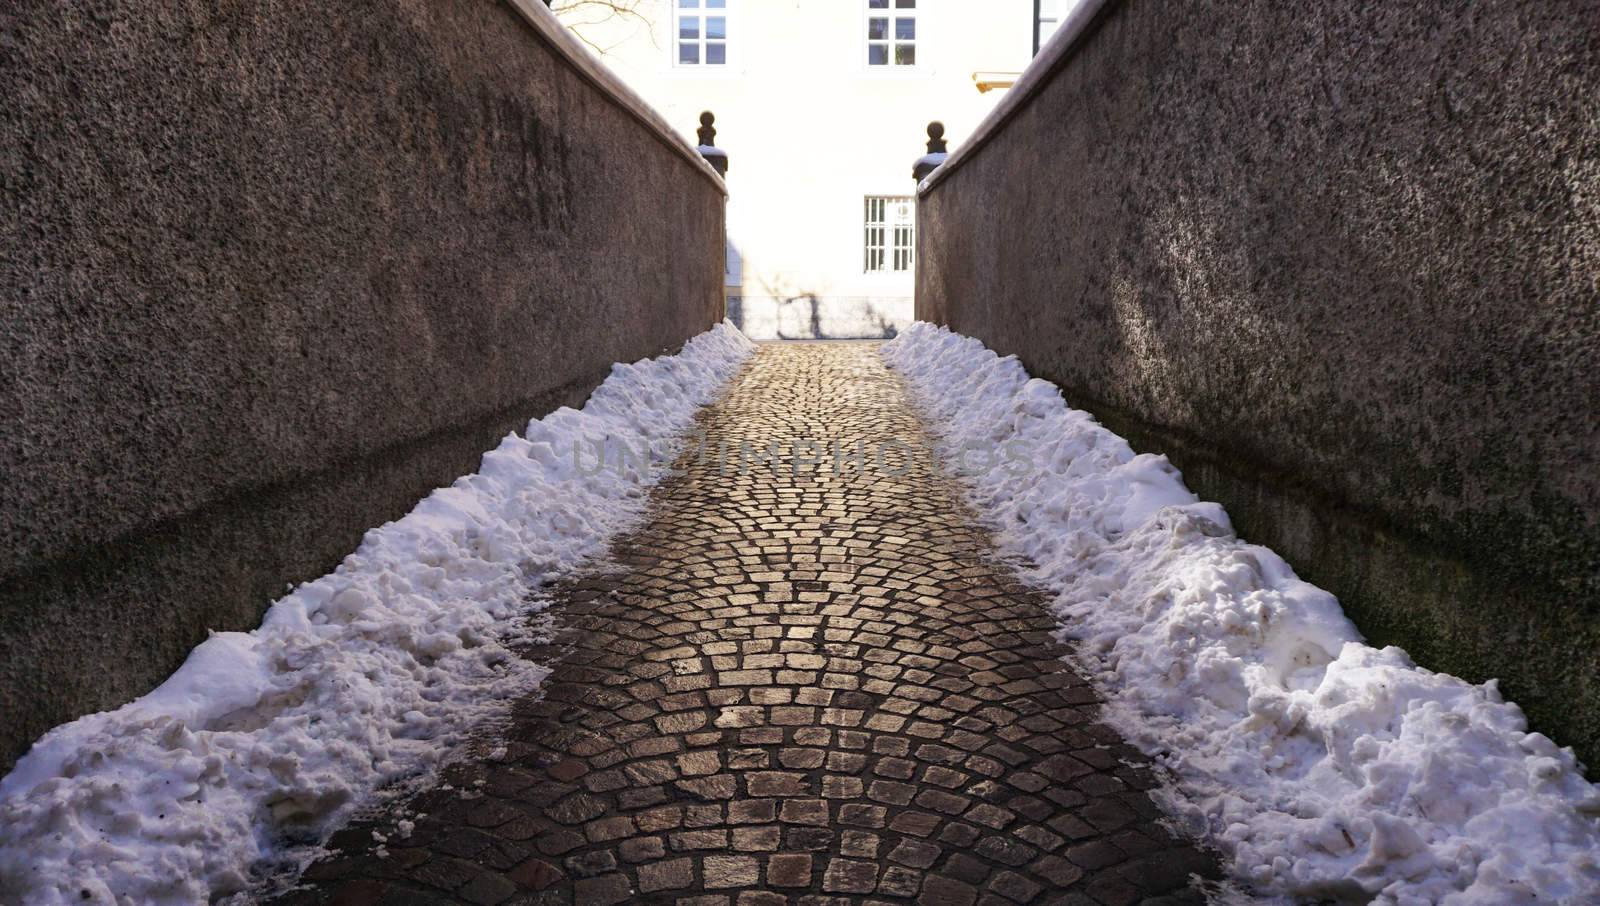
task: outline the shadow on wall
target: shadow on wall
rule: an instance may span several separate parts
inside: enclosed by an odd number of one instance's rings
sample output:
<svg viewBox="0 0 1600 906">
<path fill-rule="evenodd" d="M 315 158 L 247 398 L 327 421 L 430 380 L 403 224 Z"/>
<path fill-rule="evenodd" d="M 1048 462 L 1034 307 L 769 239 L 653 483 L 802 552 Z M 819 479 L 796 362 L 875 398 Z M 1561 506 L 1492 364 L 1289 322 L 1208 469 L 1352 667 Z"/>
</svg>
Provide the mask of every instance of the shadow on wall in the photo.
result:
<svg viewBox="0 0 1600 906">
<path fill-rule="evenodd" d="M 913 302 L 912 298 L 822 297 L 812 293 L 793 296 L 735 296 L 728 299 L 726 316 L 750 338 L 760 340 L 882 339 L 891 338 L 913 321 Z"/>
</svg>

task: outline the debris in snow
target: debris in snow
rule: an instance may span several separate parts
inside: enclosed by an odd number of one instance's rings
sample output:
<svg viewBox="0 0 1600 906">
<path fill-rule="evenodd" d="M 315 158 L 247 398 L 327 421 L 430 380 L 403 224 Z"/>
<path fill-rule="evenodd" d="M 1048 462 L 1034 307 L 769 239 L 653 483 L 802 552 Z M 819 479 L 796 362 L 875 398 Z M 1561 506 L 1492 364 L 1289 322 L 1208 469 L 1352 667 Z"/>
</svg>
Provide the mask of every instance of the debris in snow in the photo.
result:
<svg viewBox="0 0 1600 906">
<path fill-rule="evenodd" d="M 547 672 L 513 654 L 507 646 L 539 583 L 604 552 L 609 539 L 642 516 L 648 489 L 665 470 L 666 462 L 646 462 L 642 469 L 583 467 L 576 452 L 612 445 L 668 453 L 754 348 L 731 323 L 694 338 L 676 355 L 617 366 L 580 411 L 564 408 L 529 424 L 525 437 L 510 435 L 483 457 L 481 470 L 429 495 L 404 518 L 371 531 L 334 572 L 298 588 L 271 606 L 258 630 L 212 634 L 160 688 L 118 709 L 84 717 L 45 734 L 0 785 L 0 900 L 30 903 L 202 903 L 246 890 L 265 873 L 296 863 L 294 848 L 318 843 L 380 786 L 428 769 L 470 728 L 537 684 Z"/>
<path fill-rule="evenodd" d="M 1168 803 L 1230 857 L 1234 874 L 1267 896 L 1384 904 L 1600 903 L 1600 790 L 1585 780 L 1572 752 L 1527 729 L 1523 713 L 1490 683 L 1479 686 L 1418 667 L 1399 649 L 1366 646 L 1331 594 L 1301 581 L 1272 551 L 1238 540 L 1221 506 L 1198 501 L 1164 457 L 1134 453 L 1125 441 L 1066 404 L 1054 384 L 1030 378 L 1016 358 L 999 358 L 978 341 L 920 322 L 886 345 L 882 355 L 906 380 L 952 463 L 955 451 L 986 448 L 1025 451 L 1027 467 L 966 469 L 962 475 L 974 506 L 995 527 L 1002 550 L 1028 559 L 1023 577 L 1054 594 L 1054 608 L 1109 700 L 1106 718 L 1146 752 L 1160 757 L 1177 778 Z"/>
</svg>

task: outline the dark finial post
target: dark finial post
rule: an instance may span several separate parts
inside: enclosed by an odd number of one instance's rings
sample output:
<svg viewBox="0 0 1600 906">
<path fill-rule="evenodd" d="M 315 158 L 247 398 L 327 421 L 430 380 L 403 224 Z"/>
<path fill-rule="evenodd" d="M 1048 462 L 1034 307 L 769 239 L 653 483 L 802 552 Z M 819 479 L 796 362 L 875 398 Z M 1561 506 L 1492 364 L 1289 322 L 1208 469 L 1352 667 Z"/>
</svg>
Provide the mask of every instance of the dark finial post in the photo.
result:
<svg viewBox="0 0 1600 906">
<path fill-rule="evenodd" d="M 715 118 L 713 112 L 705 111 L 700 115 L 700 125 L 697 132 L 699 145 L 698 151 L 720 175 L 726 176 L 729 165 L 728 154 L 715 146 L 716 130 L 714 126 Z"/>
<path fill-rule="evenodd" d="M 926 146 L 928 152 L 914 162 L 913 177 L 919 182 L 926 177 L 947 158 L 947 144 L 944 138 L 945 128 L 941 121 L 933 121 L 928 124 L 927 129 L 928 138 Z"/>
</svg>

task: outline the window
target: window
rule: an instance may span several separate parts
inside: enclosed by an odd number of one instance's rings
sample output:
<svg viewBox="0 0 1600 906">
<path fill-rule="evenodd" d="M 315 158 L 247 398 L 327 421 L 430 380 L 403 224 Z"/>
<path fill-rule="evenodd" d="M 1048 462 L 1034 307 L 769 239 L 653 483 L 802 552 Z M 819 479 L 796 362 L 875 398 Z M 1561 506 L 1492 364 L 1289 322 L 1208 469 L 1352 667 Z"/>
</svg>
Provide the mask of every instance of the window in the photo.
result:
<svg viewBox="0 0 1600 906">
<path fill-rule="evenodd" d="M 916 6 L 917 0 L 867 0 L 867 61 L 869 66 L 914 66 L 916 61 L 917 13 Z"/>
<path fill-rule="evenodd" d="M 911 270 L 914 262 L 915 228 L 914 201 L 910 196 L 867 196 L 865 200 L 864 271 L 869 273 L 890 271 L 906 272 Z"/>
<path fill-rule="evenodd" d="M 727 27 L 726 0 L 676 0 L 675 18 L 676 36 L 676 62 L 682 66 L 721 66 L 727 63 Z"/>
<path fill-rule="evenodd" d="M 1074 0 L 1035 0 L 1034 54 L 1036 55 L 1049 40 L 1061 23 L 1070 7 L 1074 5 Z"/>
</svg>

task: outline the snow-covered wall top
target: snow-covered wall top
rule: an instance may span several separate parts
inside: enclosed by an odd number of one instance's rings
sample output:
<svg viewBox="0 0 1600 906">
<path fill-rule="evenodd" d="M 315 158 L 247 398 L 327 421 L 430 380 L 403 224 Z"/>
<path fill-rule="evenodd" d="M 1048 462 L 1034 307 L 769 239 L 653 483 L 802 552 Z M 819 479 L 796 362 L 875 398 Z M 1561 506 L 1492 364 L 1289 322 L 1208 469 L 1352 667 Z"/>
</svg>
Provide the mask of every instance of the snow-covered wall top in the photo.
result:
<svg viewBox="0 0 1600 906">
<path fill-rule="evenodd" d="M 1448 6 L 1343 0 L 1324 4 L 1133 3 L 1084 3 L 994 116 L 926 182 L 919 199 L 917 317 L 948 325 L 1022 361 L 1143 448 L 1168 452 L 1203 496 L 1224 502 L 1245 536 L 1277 548 L 1310 579 L 1336 592 L 1369 637 L 1403 645 L 1421 662 L 1477 680 L 1498 675 L 1540 728 L 1600 759 L 1600 454 L 1600 215 L 1599 51 L 1592 37 L 1592 4 L 1571 0 L 1536 5 L 1495 0 L 1466 15 Z"/>
<path fill-rule="evenodd" d="M 0 476 L 0 767 L 50 725 L 139 695 L 174 669 L 207 629 L 249 628 L 287 583 L 324 574 L 372 527 L 402 514 L 430 490 L 470 471 L 502 435 L 560 404 L 580 402 L 613 363 L 660 354 L 721 317 L 724 186 L 701 158 L 536 9 L 525 4 L 277 0 L 240 5 L 96 0 L 75 5 L 13 4 L 1 11 L 0 197 Z"/>
</svg>

